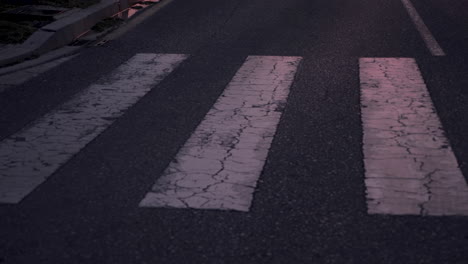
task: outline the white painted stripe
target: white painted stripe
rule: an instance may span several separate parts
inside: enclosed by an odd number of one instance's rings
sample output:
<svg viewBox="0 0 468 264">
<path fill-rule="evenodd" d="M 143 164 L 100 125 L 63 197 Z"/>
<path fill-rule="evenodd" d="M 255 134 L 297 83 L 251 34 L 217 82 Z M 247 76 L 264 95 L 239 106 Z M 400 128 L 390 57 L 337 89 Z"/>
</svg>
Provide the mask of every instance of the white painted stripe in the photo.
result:
<svg viewBox="0 0 468 264">
<path fill-rule="evenodd" d="M 430 51 L 433 56 L 445 56 L 445 53 L 436 40 L 420 16 L 417 11 L 412 4 L 410 0 L 401 0 L 413 22 L 419 32 L 427 47 Z"/>
<path fill-rule="evenodd" d="M 149 91 L 187 57 L 186 55 L 172 54 L 138 54 L 114 71 L 107 77 L 94 84 L 55 110 L 49 113 L 21 131 L 4 140 L 0 144 L 0 203 L 18 203 L 22 199 L 88 143 L 96 137 L 127 109 L 135 103 Z"/>
<path fill-rule="evenodd" d="M 415 60 L 411 58 L 361 58 L 360 63 L 360 70 L 362 118 L 364 133 L 363 146 L 368 206 L 369 214 L 424 215 L 468 215 L 468 187 L 458 165 L 448 141 L 445 136 L 426 87 Z"/>
<path fill-rule="evenodd" d="M 281 110 L 286 101 L 297 68 L 301 58 L 295 57 L 249 56 L 205 118 L 182 148 L 151 190 L 139 204 L 143 207 L 168 207 L 229 210 L 248 211 L 251 204 L 256 183 L 262 170 L 281 115 Z"/>
</svg>

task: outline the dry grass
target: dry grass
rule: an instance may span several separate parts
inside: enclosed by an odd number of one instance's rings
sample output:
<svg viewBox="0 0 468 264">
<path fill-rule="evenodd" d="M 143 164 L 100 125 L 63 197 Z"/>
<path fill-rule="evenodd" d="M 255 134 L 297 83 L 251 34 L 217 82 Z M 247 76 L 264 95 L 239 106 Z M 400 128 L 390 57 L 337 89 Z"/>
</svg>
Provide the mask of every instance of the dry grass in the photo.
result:
<svg viewBox="0 0 468 264">
<path fill-rule="evenodd" d="M 27 26 L 7 21 L 0 21 L 0 43 L 9 44 L 16 44 L 21 43 L 29 37 L 35 30 L 34 28 Z"/>
<path fill-rule="evenodd" d="M 97 3 L 101 1 L 99 0 L 39 0 L 38 2 L 41 4 L 48 5 L 64 7 L 70 8 L 75 7 L 81 8 L 85 8 L 89 6 Z"/>
<path fill-rule="evenodd" d="M 0 18 L 0 43 L 7 44 L 16 44 L 21 43 L 27 39 L 36 29 L 36 28 L 27 25 L 27 23 L 17 23 Z M 54 6 L 70 8 L 78 7 L 79 8 L 84 8 L 97 3 L 101 0 L 36 0 L 33 4 L 49 5 Z M 21 6 L 20 2 L 14 1 L 4 1 L 6 2 L 0 0 L 0 12 L 1 12 Z"/>
<path fill-rule="evenodd" d="M 0 0 L 0 12 L 13 8 L 24 5 L 27 3 L 31 4 L 46 5 L 47 5 L 70 8 L 76 7 L 81 8 L 85 8 L 92 5 L 100 2 L 100 0 L 35 0 L 31 2 L 25 2 L 10 0 L 12 1 L 4 1 Z"/>
</svg>

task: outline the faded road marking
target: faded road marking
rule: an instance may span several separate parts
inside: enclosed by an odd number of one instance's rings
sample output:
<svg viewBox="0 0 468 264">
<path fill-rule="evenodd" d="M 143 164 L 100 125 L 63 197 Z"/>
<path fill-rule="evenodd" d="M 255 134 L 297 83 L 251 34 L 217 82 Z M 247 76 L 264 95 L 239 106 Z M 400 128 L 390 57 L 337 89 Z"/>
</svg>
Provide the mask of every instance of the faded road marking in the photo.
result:
<svg viewBox="0 0 468 264">
<path fill-rule="evenodd" d="M 62 165 L 105 129 L 128 108 L 134 104 L 174 69 L 181 62 L 186 59 L 187 55 L 171 54 L 137 54 L 118 68 L 107 77 L 92 85 L 72 99 L 19 132 L 3 140 L 0 144 L 0 203 L 17 203 L 44 181 Z"/>
<path fill-rule="evenodd" d="M 426 87 L 415 60 L 410 58 L 361 58 L 360 63 L 362 118 L 364 133 L 363 144 L 368 210 L 369 214 L 424 215 L 468 215 L 468 187 L 458 165 L 448 141 L 445 136 Z"/>
<path fill-rule="evenodd" d="M 433 56 L 445 56 L 445 53 L 431 33 L 420 16 L 417 11 L 412 4 L 410 0 L 401 0 L 407 11 L 409 15 L 416 27 L 425 43 L 427 47 L 430 51 Z"/>
<path fill-rule="evenodd" d="M 150 191 L 140 203 L 141 207 L 170 207 L 248 211 L 251 204 L 256 183 L 262 170 L 285 103 L 301 57 L 249 56 L 205 118 L 188 140 Z"/>
</svg>

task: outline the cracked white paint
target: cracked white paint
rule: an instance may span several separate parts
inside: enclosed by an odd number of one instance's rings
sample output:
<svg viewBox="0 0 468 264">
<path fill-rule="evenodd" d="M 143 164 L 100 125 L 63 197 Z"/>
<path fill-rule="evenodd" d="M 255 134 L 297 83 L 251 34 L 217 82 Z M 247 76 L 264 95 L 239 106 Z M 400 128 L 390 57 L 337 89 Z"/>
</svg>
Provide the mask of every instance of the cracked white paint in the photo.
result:
<svg viewBox="0 0 468 264">
<path fill-rule="evenodd" d="M 293 80 L 301 57 L 249 56 L 246 61 L 236 74 L 223 93 L 209 112 L 150 191 L 140 203 L 141 207 L 170 207 L 248 211 L 253 198 L 254 189 L 263 167 Z"/>
<path fill-rule="evenodd" d="M 368 212 L 372 214 L 421 215 L 468 215 L 468 187 L 458 165 L 449 143 L 445 136 L 424 82 L 414 59 L 410 58 L 360 58 L 360 69 L 362 119 L 364 132 L 363 145 L 367 195 Z"/>
<path fill-rule="evenodd" d="M 97 136 L 127 109 L 134 104 L 182 62 L 188 56 L 176 54 L 137 54 L 110 74 L 107 78 L 103 78 L 55 110 L 47 114 L 19 132 L 3 140 L 0 144 L 0 203 L 17 203 L 45 180 L 76 153 Z"/>
</svg>

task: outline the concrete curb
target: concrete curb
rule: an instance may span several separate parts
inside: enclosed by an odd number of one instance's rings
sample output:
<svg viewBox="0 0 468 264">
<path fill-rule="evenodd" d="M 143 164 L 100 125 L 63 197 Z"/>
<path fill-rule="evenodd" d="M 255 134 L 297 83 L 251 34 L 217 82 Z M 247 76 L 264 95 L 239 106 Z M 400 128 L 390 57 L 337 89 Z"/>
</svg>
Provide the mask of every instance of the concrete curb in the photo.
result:
<svg viewBox="0 0 468 264">
<path fill-rule="evenodd" d="M 101 0 L 101 2 L 85 9 L 80 10 L 72 14 L 45 26 L 37 31 L 27 39 L 24 43 L 8 47 L 0 51 L 0 67 L 18 62 L 31 57 L 38 56 L 49 51 L 63 46 L 70 43 L 81 34 L 88 30 L 98 22 L 104 18 L 109 17 L 130 6 L 139 0 Z"/>
<path fill-rule="evenodd" d="M 65 46 L 60 48 L 59 48 L 44 54 L 38 58 L 34 59 L 28 60 L 24 62 L 0 68 L 0 77 L 6 75 L 19 71 L 31 68 L 63 57 L 70 56 L 79 52 L 84 46 Z"/>
</svg>

